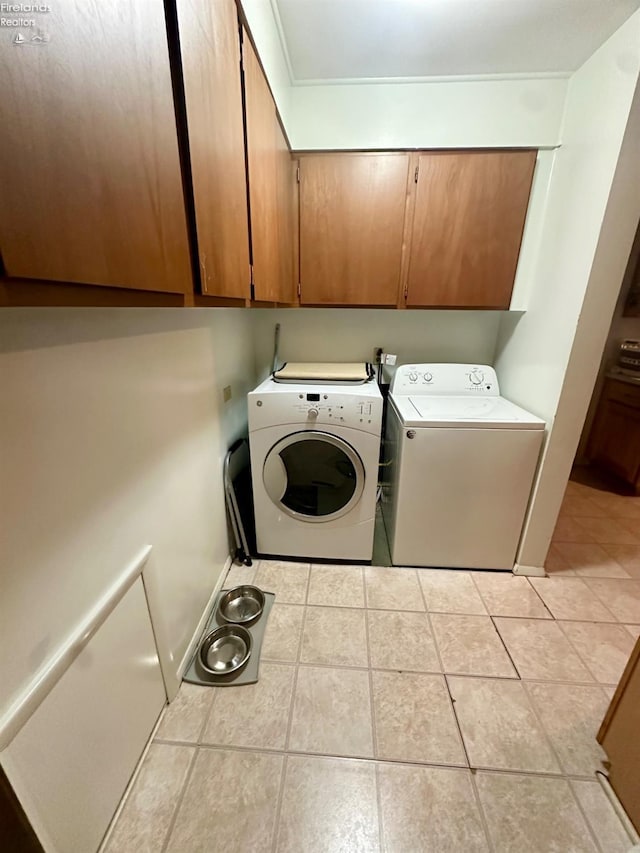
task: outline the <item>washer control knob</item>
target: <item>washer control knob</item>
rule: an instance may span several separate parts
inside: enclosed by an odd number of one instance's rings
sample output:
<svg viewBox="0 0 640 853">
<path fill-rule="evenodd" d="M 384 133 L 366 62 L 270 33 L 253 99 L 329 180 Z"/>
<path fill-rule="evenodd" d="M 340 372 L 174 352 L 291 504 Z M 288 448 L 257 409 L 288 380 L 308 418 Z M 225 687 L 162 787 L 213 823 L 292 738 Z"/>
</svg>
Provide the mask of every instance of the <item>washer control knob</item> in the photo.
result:
<svg viewBox="0 0 640 853">
<path fill-rule="evenodd" d="M 433 376 L 430 372 L 426 372 L 423 377 L 425 382 L 431 382 L 433 378 Z"/>
<path fill-rule="evenodd" d="M 480 370 L 474 369 L 469 373 L 469 378 L 472 384 L 477 385 L 481 385 L 484 380 L 484 373 Z"/>
<path fill-rule="evenodd" d="M 314 419 L 318 417 L 319 411 L 317 408 L 310 408 L 308 411 L 308 417 Z"/>
<path fill-rule="evenodd" d="M 418 374 L 415 372 L 410 372 L 408 376 L 409 376 L 409 380 L 412 382 L 416 382 L 418 377 Z"/>
</svg>

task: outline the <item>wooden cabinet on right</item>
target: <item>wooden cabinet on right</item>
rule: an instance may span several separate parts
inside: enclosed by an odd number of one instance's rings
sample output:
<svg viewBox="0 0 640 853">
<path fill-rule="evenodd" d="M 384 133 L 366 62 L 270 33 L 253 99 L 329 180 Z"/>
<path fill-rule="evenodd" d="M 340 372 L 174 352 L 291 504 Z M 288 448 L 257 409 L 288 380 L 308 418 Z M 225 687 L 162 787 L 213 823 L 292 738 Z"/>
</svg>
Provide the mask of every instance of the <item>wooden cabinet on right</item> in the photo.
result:
<svg viewBox="0 0 640 853">
<path fill-rule="evenodd" d="M 638 638 L 610 704 L 597 736 L 597 740 L 606 752 L 610 764 L 608 780 L 633 824 L 636 831 L 640 832 L 640 740 L 638 733 L 640 726 L 640 638 Z"/>
<path fill-rule="evenodd" d="M 302 304 L 509 309 L 536 159 L 536 150 L 506 151 L 462 151 L 357 153 L 337 152 L 300 155 L 300 276 Z"/>
<path fill-rule="evenodd" d="M 606 380 L 590 435 L 587 454 L 593 464 L 613 474 L 633 487 L 636 493 L 640 493 L 640 386 L 610 378 Z"/>
<path fill-rule="evenodd" d="M 536 159 L 535 150 L 515 151 L 444 151 L 419 153 L 417 167 L 417 184 L 412 224 L 410 229 L 408 275 L 404 293 L 407 306 L 509 309 Z"/>
<path fill-rule="evenodd" d="M 302 304 L 394 306 L 398 303 L 409 158 L 407 153 L 349 153 L 306 154 L 300 157 L 300 279 Z"/>
</svg>

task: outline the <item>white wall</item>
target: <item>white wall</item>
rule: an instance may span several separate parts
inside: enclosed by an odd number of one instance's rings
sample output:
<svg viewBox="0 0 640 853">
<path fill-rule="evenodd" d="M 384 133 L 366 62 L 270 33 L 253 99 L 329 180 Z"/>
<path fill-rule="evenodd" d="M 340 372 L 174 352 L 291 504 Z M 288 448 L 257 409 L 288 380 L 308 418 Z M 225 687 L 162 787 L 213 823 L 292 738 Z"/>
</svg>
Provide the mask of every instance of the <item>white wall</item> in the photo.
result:
<svg viewBox="0 0 640 853">
<path fill-rule="evenodd" d="M 454 82 L 382 83 L 305 86 L 293 86 L 291 93 L 291 109 L 287 126 L 293 150 L 346 148 L 363 149 L 388 148 L 465 148 L 498 146 L 515 147 L 543 147 L 557 145 L 567 84 L 566 78 L 527 80 L 485 80 Z"/>
<path fill-rule="evenodd" d="M 625 135 L 640 66 L 640 13 L 635 14 L 571 77 L 562 132 L 562 145 L 555 156 L 540 253 L 528 312 L 521 316 L 506 315 L 502 318 L 495 362 L 503 393 L 547 420 L 549 435 L 522 540 L 518 562 L 540 567 L 544 560 L 575 450 L 640 212 L 640 137 L 638 133 L 638 103 L 634 106 L 628 131 Z"/>
<path fill-rule="evenodd" d="M 241 0 L 241 6 L 244 11 L 251 34 L 254 40 L 274 98 L 283 123 L 289 134 L 291 103 L 291 78 L 287 60 L 282 45 L 270 0 Z"/>
<path fill-rule="evenodd" d="M 229 553 L 221 476 L 224 453 L 245 422 L 245 393 L 253 384 L 253 361 L 249 340 L 249 313 L 241 309 L 26 309 L 9 309 L 0 313 L 0 386 L 2 390 L 0 425 L 0 493 L 2 590 L 0 609 L 3 642 L 0 646 L 0 710 L 5 710 L 14 696 L 55 651 L 104 591 L 145 543 L 154 547 L 145 575 L 156 609 L 156 633 L 170 693 L 178 687 L 176 672 Z M 222 401 L 222 387 L 231 383 L 234 397 L 226 406 Z"/>
<path fill-rule="evenodd" d="M 264 379 L 270 368 L 273 356 L 274 327 L 277 322 L 281 323 L 280 346 L 280 363 L 287 361 L 373 361 L 374 348 L 380 346 L 386 351 L 397 354 L 399 364 L 414 361 L 470 361 L 492 363 L 500 316 L 500 312 L 482 311 L 418 311 L 375 309 L 302 309 L 254 310 L 252 314 L 257 376 Z"/>
<path fill-rule="evenodd" d="M 566 78 L 485 79 L 380 82 L 356 82 L 352 84 L 295 85 L 271 0 L 240 0 L 294 151 L 295 150 L 468 147 L 548 147 L 557 146 L 568 82 Z"/>
</svg>

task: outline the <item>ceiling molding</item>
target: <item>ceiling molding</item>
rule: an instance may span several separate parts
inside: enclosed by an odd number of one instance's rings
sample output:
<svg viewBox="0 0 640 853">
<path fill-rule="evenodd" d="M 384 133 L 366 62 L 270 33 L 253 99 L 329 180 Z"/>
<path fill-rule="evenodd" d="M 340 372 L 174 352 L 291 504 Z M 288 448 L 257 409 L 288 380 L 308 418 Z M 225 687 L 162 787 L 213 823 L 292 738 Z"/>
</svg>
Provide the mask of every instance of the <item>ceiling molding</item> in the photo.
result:
<svg viewBox="0 0 640 853">
<path fill-rule="evenodd" d="M 291 75 L 291 82 L 293 87 L 303 87 L 392 84 L 415 84 L 469 82 L 480 82 L 547 79 L 569 79 L 574 72 L 568 71 L 566 72 L 544 72 L 467 75 L 432 76 L 420 77 L 388 77 L 298 79 Z"/>
<path fill-rule="evenodd" d="M 280 43 L 291 85 L 297 85 L 296 79 L 294 75 L 292 63 L 290 57 L 278 6 L 276 0 L 269 0 L 272 13 L 276 26 Z"/>
</svg>

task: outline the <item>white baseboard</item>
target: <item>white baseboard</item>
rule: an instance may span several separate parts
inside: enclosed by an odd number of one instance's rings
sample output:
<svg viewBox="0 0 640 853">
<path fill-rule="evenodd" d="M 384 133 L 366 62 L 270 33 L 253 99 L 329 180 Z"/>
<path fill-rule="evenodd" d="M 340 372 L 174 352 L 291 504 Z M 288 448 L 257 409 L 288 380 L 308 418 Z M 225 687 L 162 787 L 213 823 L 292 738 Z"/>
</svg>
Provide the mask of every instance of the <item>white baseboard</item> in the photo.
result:
<svg viewBox="0 0 640 853">
<path fill-rule="evenodd" d="M 193 636 L 186 650 L 182 660 L 177 670 L 178 678 L 181 679 L 188 666 L 211 613 L 215 600 L 222 587 L 227 574 L 232 564 L 232 557 L 228 556 L 210 597 L 196 628 Z"/>
<path fill-rule="evenodd" d="M 544 566 L 532 566 L 515 563 L 513 571 L 514 575 L 533 577 L 546 577 L 546 572 Z"/>
</svg>

